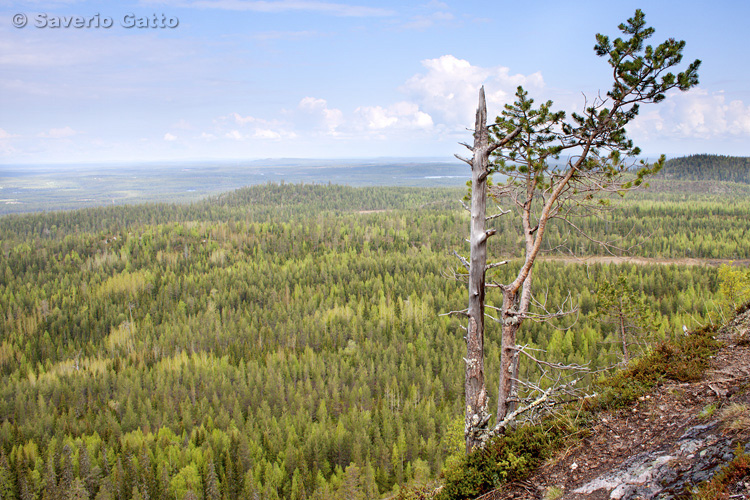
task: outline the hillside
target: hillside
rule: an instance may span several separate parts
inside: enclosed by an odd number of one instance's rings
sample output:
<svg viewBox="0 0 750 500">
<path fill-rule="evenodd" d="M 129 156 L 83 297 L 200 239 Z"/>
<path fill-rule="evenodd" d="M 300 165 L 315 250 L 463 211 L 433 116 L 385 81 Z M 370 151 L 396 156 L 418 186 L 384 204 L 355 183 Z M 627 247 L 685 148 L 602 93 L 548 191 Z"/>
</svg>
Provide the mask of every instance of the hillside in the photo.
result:
<svg viewBox="0 0 750 500">
<path fill-rule="evenodd" d="M 465 287 L 445 276 L 457 263 L 452 251 L 463 251 L 469 216 L 458 206 L 461 190 L 270 184 L 243 189 L 189 205 L 148 204 L 0 217 L 0 487 L 8 486 L 18 498 L 44 500 L 49 489 L 86 491 L 90 498 L 160 498 L 183 500 L 200 491 L 199 498 L 370 498 L 391 496 L 400 484 L 425 484 L 440 476 L 461 429 L 463 341 L 459 320 L 442 315 L 465 305 Z M 660 320 L 656 340 L 715 317 L 720 297 L 717 267 L 685 264 L 687 258 L 716 261 L 750 257 L 745 240 L 750 228 L 750 203 L 741 195 L 717 199 L 705 194 L 643 194 L 622 204 L 616 218 L 584 218 L 579 223 L 589 233 L 618 239 L 647 260 L 611 264 L 549 259 L 539 263 L 535 293 L 558 305 L 571 293 L 581 307 L 573 329 L 564 318 L 555 323 L 528 323 L 519 341 L 547 352 L 545 359 L 604 368 L 620 359 L 612 331 L 602 328 L 595 316 L 597 287 L 626 273 Z M 559 224 L 549 228 L 550 244 L 585 255 L 603 251 Z M 495 255 L 518 256 L 514 218 L 497 220 L 498 235 L 490 249 Z M 488 372 L 495 373 L 499 339 L 493 330 L 486 340 Z M 539 376 L 533 365 L 521 368 L 524 377 Z M 488 304 L 499 305 L 495 294 Z"/>
<path fill-rule="evenodd" d="M 720 475 L 739 452 L 750 453 L 750 311 L 745 311 L 714 335 L 722 347 L 711 357 L 709 368 L 696 380 L 684 382 L 665 379 L 654 389 L 623 408 L 598 413 L 591 425 L 584 429 L 583 438 L 548 461 L 525 480 L 516 482 L 481 496 L 481 500 L 537 499 L 578 500 L 594 500 L 615 499 L 622 500 L 691 498 L 708 500 L 722 498 L 750 499 L 750 461 L 744 460 L 734 474 Z"/>
<path fill-rule="evenodd" d="M 732 182 L 746 184 L 750 183 L 750 157 L 739 157 L 719 155 L 699 154 L 669 159 L 655 178 L 679 180 Z"/>
</svg>

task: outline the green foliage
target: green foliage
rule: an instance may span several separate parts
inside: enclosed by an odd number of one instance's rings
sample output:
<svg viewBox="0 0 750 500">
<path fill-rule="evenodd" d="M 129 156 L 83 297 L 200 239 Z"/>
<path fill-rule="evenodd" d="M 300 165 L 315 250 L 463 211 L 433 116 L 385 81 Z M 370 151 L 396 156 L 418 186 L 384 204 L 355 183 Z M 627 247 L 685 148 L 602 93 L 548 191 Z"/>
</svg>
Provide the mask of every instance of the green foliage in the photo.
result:
<svg viewBox="0 0 750 500">
<path fill-rule="evenodd" d="M 544 500 L 556 500 L 561 497 L 565 493 L 562 489 L 556 486 L 552 486 L 547 489 L 544 496 Z"/>
<path fill-rule="evenodd" d="M 475 450 L 460 461 L 446 468 L 443 472 L 445 483 L 437 498 L 438 500 L 461 499 L 473 499 L 507 482 L 522 479 L 543 461 L 551 456 L 574 430 L 567 419 L 549 418 L 537 425 L 525 425 L 494 439 L 483 448 Z"/>
<path fill-rule="evenodd" d="M 657 177 L 668 179 L 676 179 L 696 181 L 706 180 L 723 182 L 750 183 L 750 157 L 739 157 L 720 155 L 699 154 L 669 159 Z"/>
<path fill-rule="evenodd" d="M 635 293 L 626 275 L 622 272 L 615 283 L 605 281 L 599 284 L 596 296 L 596 310 L 595 317 L 605 323 L 613 326 L 623 350 L 623 357 L 626 364 L 633 354 L 632 348 L 633 344 L 641 348 L 637 355 L 642 354 L 649 346 L 657 333 L 659 326 L 654 313 L 648 305 L 644 296 Z"/>
<path fill-rule="evenodd" d="M 502 151 L 497 152 L 498 160 L 492 164 L 492 170 L 509 177 L 508 184 L 519 184 L 533 178 L 531 189 L 549 190 L 550 180 L 547 176 L 550 168 L 549 160 L 559 159 L 559 154 L 563 147 L 558 144 L 558 137 L 555 133 L 555 129 L 565 117 L 565 112 L 551 112 L 552 101 L 548 101 L 536 109 L 533 108 L 534 100 L 528 97 L 528 93 L 520 85 L 515 93 L 516 101 L 512 104 L 506 104 L 501 116 L 497 117 L 492 132 L 492 139 L 498 142 L 503 136 L 520 127 L 521 132 L 507 154 Z"/>
<path fill-rule="evenodd" d="M 401 488 L 400 487 L 398 494 L 394 498 L 394 500 L 433 500 L 435 488 L 428 486 L 406 486 Z"/>
<path fill-rule="evenodd" d="M 562 409 L 557 417 L 544 420 L 540 425 L 526 425 L 493 440 L 485 449 L 477 450 L 460 460 L 449 464 L 443 472 L 445 484 L 438 496 L 439 500 L 475 498 L 507 482 L 522 479 L 535 469 L 542 461 L 551 456 L 575 434 L 585 428 L 586 422 L 594 420 L 597 411 L 628 406 L 662 380 L 669 379 L 683 382 L 699 379 L 707 367 L 710 358 L 720 345 L 713 337 L 715 328 L 698 329 L 690 335 L 661 343 L 647 356 L 633 360 L 628 367 L 598 381 L 599 396 L 585 399 L 581 407 Z"/>
<path fill-rule="evenodd" d="M 730 317 L 738 310 L 740 306 L 750 301 L 750 271 L 725 264 L 720 266 L 718 270 L 719 286 L 719 291 L 721 295 L 721 304 L 726 314 Z"/>
<path fill-rule="evenodd" d="M 517 205 L 531 204 L 535 192 L 561 193 L 562 186 L 567 187 L 562 199 L 592 200 L 603 191 L 624 191 L 641 185 L 646 177 L 657 173 L 664 166 L 664 155 L 652 165 L 642 162 L 633 175 L 625 178 L 631 166 L 624 157 L 636 158 L 641 152 L 627 137 L 625 126 L 638 115 L 640 104 L 661 102 L 668 90 L 675 88 L 685 91 L 698 84 L 699 60 L 693 61 L 686 70 L 675 75 L 668 70 L 681 63 L 685 42 L 669 39 L 655 47 L 644 43 L 654 34 L 654 29 L 646 26 L 645 16 L 639 8 L 634 16 L 618 27 L 625 37 L 610 41 L 608 36 L 597 34 L 594 50 L 598 56 L 607 57 L 614 80 L 606 99 L 595 98 L 582 114 L 572 113 L 570 121 L 566 121 L 564 112 L 552 112 L 550 100 L 535 110 L 533 103 L 521 86 L 517 88 L 515 103 L 506 106 L 493 129 L 493 141 L 497 142 L 505 135 L 518 128 L 522 131 L 505 150 L 495 150 L 495 170 L 509 177 L 507 185 L 495 191 L 499 195 L 510 196 Z M 573 159 L 562 167 L 553 167 L 552 163 L 564 150 L 575 150 Z M 514 187 L 519 185 L 524 189 L 514 194 Z M 540 220 L 541 232 L 547 220 Z"/>
</svg>

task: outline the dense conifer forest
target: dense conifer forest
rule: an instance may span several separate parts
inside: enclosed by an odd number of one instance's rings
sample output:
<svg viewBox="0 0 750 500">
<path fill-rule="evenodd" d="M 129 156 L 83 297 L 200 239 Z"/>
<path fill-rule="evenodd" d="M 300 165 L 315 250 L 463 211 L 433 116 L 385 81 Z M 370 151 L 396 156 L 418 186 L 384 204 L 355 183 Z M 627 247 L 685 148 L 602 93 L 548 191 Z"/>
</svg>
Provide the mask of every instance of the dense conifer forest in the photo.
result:
<svg viewBox="0 0 750 500">
<path fill-rule="evenodd" d="M 464 252 L 469 218 L 458 203 L 463 190 L 430 188 L 355 188 L 333 185 L 270 184 L 243 189 L 187 205 L 149 204 L 0 217 L 0 491 L 6 499 L 99 499 L 378 498 L 407 483 L 424 483 L 439 476 L 447 458 L 462 449 L 464 344 L 459 320 L 444 313 L 466 307 L 465 286 L 447 276 L 459 264 L 451 252 Z M 555 306 L 571 293 L 579 313 L 556 322 L 524 324 L 521 343 L 546 350 L 545 359 L 589 365 L 593 371 L 617 364 L 620 358 L 615 332 L 597 319 L 596 291 L 605 283 L 615 283 L 622 274 L 649 307 L 660 326 L 648 336 L 653 341 L 722 318 L 716 266 L 580 264 L 569 255 L 608 255 L 601 246 L 560 224 L 548 230 L 549 256 L 536 270 L 536 296 Z M 705 190 L 670 189 L 667 181 L 658 181 L 655 190 L 623 199 L 613 212 L 576 222 L 594 239 L 608 239 L 637 256 L 670 259 L 750 259 L 750 204 L 746 185 L 732 185 L 719 197 Z M 499 218 L 489 253 L 500 258 L 519 258 L 518 220 Z M 487 348 L 490 365 L 499 361 L 499 338 L 489 325 Z M 531 366 L 522 369 L 526 378 L 537 375 Z"/>
<path fill-rule="evenodd" d="M 659 177 L 671 179 L 717 181 L 743 183 L 750 183 L 750 157 L 739 157 L 719 155 L 700 154 L 669 159 L 660 173 Z"/>
</svg>

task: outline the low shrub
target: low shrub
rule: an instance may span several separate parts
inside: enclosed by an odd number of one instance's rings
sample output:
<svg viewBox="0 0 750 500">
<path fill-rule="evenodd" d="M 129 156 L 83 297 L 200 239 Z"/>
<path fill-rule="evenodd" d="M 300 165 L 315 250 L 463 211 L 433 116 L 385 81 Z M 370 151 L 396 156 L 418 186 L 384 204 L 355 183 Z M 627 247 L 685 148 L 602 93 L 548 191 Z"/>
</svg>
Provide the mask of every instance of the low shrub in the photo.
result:
<svg viewBox="0 0 750 500">
<path fill-rule="evenodd" d="M 587 409 L 592 410 L 621 408 L 627 406 L 646 393 L 661 381 L 666 379 L 684 382 L 699 380 L 707 367 L 711 356 L 718 350 L 720 344 L 713 336 L 718 328 L 711 326 L 695 330 L 689 335 L 660 343 L 647 356 L 634 360 L 627 368 L 599 381 L 600 391 L 598 397 L 587 400 Z"/>
<path fill-rule="evenodd" d="M 551 456 L 565 441 L 566 437 L 576 431 L 569 419 L 549 417 L 537 425 L 524 425 L 490 441 L 484 449 L 477 450 L 465 457 L 453 463 L 443 471 L 445 485 L 436 498 L 440 500 L 459 499 L 473 499 L 507 482 L 525 478 L 543 461 Z"/>
</svg>

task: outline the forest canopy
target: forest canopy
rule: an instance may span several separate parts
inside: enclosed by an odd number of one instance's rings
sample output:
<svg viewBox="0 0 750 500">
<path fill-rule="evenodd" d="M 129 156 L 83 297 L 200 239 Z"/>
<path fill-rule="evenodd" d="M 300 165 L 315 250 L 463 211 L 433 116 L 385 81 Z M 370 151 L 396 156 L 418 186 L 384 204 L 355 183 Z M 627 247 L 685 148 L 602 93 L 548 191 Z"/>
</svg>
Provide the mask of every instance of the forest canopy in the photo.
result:
<svg viewBox="0 0 750 500">
<path fill-rule="evenodd" d="M 455 445 L 450 431 L 463 405 L 461 350 L 463 340 L 458 321 L 439 314 L 464 306 L 465 290 L 445 276 L 468 220 L 460 206 L 461 190 L 271 184 L 243 189 L 189 205 L 141 205 L 2 217 L 0 225 L 0 481 L 18 498 L 50 498 L 50 491 L 86 493 L 89 498 L 251 498 L 256 493 L 265 498 L 369 498 L 390 492 L 396 485 L 436 478 Z M 555 324 L 529 324 L 520 340 L 559 360 L 607 367 L 619 360 L 616 332 L 601 328 L 594 316 L 598 284 L 626 274 L 661 323 L 660 337 L 681 331 L 681 325 L 708 321 L 719 292 L 716 267 L 675 265 L 581 265 L 566 259 L 566 246 L 597 254 L 597 248 L 553 225 L 550 244 L 559 248 L 541 263 L 536 287 L 553 302 L 573 291 L 582 312 L 574 328 L 562 330 Z M 646 193 L 624 203 L 616 219 L 587 218 L 583 223 L 591 233 L 617 234 L 643 257 L 748 259 L 749 201 L 740 186 L 738 194 L 717 199 L 706 193 Z M 501 224 L 492 252 L 517 258 L 517 242 Z M 489 368 L 498 365 L 499 339 L 487 342 Z"/>
</svg>

